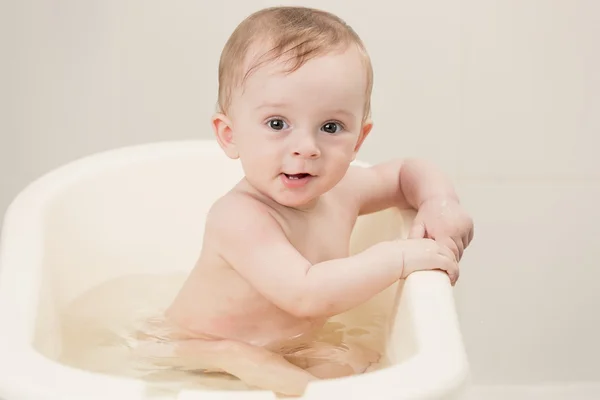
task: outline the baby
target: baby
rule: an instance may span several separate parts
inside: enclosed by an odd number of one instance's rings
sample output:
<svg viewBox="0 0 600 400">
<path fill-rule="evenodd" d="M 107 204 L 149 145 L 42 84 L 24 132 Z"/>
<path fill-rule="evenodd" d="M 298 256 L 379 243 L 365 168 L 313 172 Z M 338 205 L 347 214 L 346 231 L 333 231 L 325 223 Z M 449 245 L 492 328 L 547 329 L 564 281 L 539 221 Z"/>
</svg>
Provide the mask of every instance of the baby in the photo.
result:
<svg viewBox="0 0 600 400">
<path fill-rule="evenodd" d="M 160 360 L 160 345 L 169 344 L 163 361 L 179 368 L 226 372 L 253 386 L 289 395 L 301 394 L 311 380 L 363 373 L 376 358 L 363 348 L 349 347 L 342 360 L 328 362 L 323 356 L 330 348 L 314 341 L 314 334 L 331 317 L 357 306 L 416 270 L 444 270 L 453 285 L 458 277 L 458 262 L 473 236 L 473 222 L 460 205 L 452 184 L 439 170 L 420 160 L 390 161 L 369 168 L 350 166 L 371 130 L 370 101 L 372 86 L 372 67 L 362 41 L 350 27 L 331 13 L 300 7 L 274 7 L 252 14 L 237 27 L 222 52 L 219 69 L 219 112 L 211 119 L 217 140 L 227 156 L 241 161 L 246 177 L 215 203 L 207 215 L 204 239 L 199 260 L 161 321 L 148 322 L 146 353 Z M 349 255 L 350 236 L 358 216 L 392 207 L 418 209 L 409 239 L 381 242 L 354 256 Z"/>
</svg>

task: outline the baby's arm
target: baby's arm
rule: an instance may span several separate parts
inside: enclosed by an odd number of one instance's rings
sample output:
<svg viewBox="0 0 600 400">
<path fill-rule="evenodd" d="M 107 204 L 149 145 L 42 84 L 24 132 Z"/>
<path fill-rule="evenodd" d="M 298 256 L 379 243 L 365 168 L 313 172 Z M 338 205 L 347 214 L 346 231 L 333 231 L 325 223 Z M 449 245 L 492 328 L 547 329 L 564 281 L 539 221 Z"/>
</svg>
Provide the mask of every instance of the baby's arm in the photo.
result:
<svg viewBox="0 0 600 400">
<path fill-rule="evenodd" d="M 327 317 L 341 313 L 362 303 L 411 272 L 421 269 L 442 269 L 448 271 L 451 277 L 459 270 L 451 252 L 428 239 L 381 242 L 358 254 L 347 258 L 335 259 L 312 265 L 291 245 L 278 222 L 270 215 L 268 209 L 259 202 L 239 196 L 219 202 L 213 209 L 207 221 L 207 229 L 210 229 L 221 256 L 260 293 L 280 308 L 293 315 L 305 318 Z"/>
<path fill-rule="evenodd" d="M 435 198 L 443 198 L 458 201 L 458 197 L 451 181 L 442 171 L 435 166 L 423 160 L 413 159 L 393 160 L 367 168 L 359 167 L 351 167 L 343 181 L 345 189 L 352 192 L 352 197 L 358 200 L 359 215 L 375 212 L 391 207 L 408 208 L 418 209 L 423 202 Z"/>
<path fill-rule="evenodd" d="M 351 167 L 339 187 L 344 199 L 356 199 L 355 207 L 359 215 L 371 213 L 394 206 L 401 208 L 410 207 L 418 211 L 410 231 L 409 238 L 431 238 L 444 245 L 453 251 L 457 260 L 461 259 L 463 253 L 473 238 L 473 220 L 460 204 L 458 197 L 451 181 L 440 169 L 423 160 L 410 159 L 392 161 L 367 168 Z"/>
</svg>

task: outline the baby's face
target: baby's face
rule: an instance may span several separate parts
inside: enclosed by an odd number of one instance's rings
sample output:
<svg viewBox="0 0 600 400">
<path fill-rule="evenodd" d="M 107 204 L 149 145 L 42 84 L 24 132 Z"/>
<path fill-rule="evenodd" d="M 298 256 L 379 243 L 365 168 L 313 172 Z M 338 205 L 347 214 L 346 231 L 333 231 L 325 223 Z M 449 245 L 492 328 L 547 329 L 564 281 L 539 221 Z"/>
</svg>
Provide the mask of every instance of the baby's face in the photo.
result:
<svg viewBox="0 0 600 400">
<path fill-rule="evenodd" d="M 371 123 L 362 124 L 366 98 L 367 76 L 365 67 L 356 49 L 351 48 L 343 52 L 330 54 L 310 60 L 292 74 L 284 74 L 280 62 L 265 66 L 255 71 L 232 99 L 230 114 L 233 140 L 248 180 L 256 189 L 283 205 L 296 208 L 310 207 L 318 197 L 332 188 L 341 180 L 371 127 Z"/>
</svg>

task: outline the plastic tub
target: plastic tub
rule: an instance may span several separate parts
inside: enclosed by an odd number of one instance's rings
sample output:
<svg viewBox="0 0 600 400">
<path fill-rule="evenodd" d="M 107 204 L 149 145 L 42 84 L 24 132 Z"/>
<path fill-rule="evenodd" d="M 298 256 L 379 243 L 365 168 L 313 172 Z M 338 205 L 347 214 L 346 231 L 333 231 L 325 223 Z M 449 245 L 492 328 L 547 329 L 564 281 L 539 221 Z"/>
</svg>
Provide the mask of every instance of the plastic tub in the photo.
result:
<svg viewBox="0 0 600 400">
<path fill-rule="evenodd" d="M 0 261 L 0 398 L 7 400 L 36 399 L 152 399 L 147 381 L 98 373 L 68 366 L 58 362 L 64 347 L 61 316 L 65 308 L 74 298 L 106 281 L 127 274 L 158 274 L 188 270 L 195 264 L 203 234 L 203 219 L 212 202 L 227 191 L 242 175 L 241 165 L 225 157 L 214 140 L 157 143 L 117 149 L 83 158 L 49 173 L 30 185 L 13 201 L 6 214 L 1 237 Z M 351 312 L 367 315 L 374 310 L 387 314 L 385 346 L 389 367 L 358 376 L 317 382 L 309 386 L 303 399 L 460 399 L 466 390 L 469 369 L 455 309 L 452 288 L 446 275 L 438 271 L 415 273 Z M 390 209 L 359 218 L 352 239 L 352 251 L 359 251 L 377 241 L 405 234 L 411 216 Z M 183 400 L 202 399 L 273 399 L 276 395 L 267 391 L 180 390 L 165 397 Z"/>
</svg>

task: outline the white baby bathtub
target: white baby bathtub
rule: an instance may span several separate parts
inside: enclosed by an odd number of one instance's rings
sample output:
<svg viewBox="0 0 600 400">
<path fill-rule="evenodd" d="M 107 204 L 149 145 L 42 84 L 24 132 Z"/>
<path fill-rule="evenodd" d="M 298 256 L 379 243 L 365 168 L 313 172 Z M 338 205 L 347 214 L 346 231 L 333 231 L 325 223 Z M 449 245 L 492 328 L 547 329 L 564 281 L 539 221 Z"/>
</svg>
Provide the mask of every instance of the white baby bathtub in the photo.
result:
<svg viewBox="0 0 600 400">
<path fill-rule="evenodd" d="M 56 362 L 63 349 L 61 312 L 71 300 L 92 287 L 126 273 L 161 273 L 186 270 L 194 266 L 202 239 L 204 216 L 213 201 L 228 190 L 243 175 L 240 165 L 224 156 L 214 141 L 188 141 L 145 145 L 119 149 L 81 159 L 46 175 L 25 189 L 10 206 L 4 219 L 0 255 L 0 398 L 6 400 L 41 399 L 150 399 L 146 381 L 90 372 Z M 458 399 L 463 397 L 468 381 L 468 364 L 455 311 L 452 288 L 446 275 L 438 272 L 415 273 L 359 308 L 365 316 L 372 310 L 385 311 L 389 316 L 386 352 L 392 366 L 362 375 L 310 384 L 303 399 Z M 377 241 L 404 234 L 410 215 L 387 210 L 359 218 L 352 240 L 353 252 L 359 251 Z M 182 400 L 203 399 L 273 399 L 275 394 L 265 391 L 182 390 L 170 397 Z"/>
</svg>

